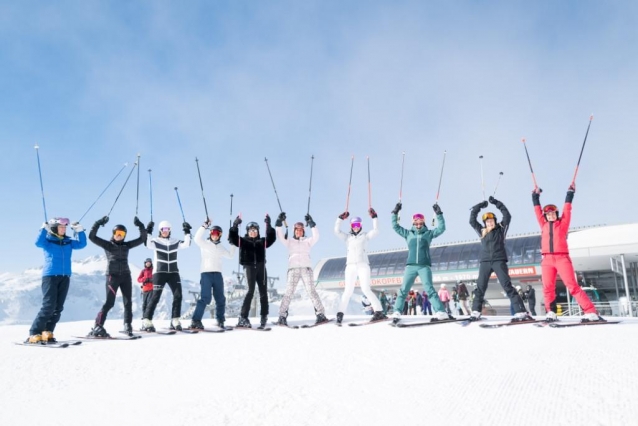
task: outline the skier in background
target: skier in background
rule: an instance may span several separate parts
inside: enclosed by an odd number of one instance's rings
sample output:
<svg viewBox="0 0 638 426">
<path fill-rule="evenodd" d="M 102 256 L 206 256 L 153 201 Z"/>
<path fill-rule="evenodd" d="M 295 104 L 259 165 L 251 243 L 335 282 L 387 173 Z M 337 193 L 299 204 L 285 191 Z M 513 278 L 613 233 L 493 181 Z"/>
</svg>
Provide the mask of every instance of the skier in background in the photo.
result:
<svg viewBox="0 0 638 426">
<path fill-rule="evenodd" d="M 144 263 L 144 268 L 141 270 L 137 280 L 141 285 L 142 295 L 142 312 L 144 312 L 149 302 L 152 295 L 153 287 L 153 263 L 151 258 L 147 258 Z"/>
</svg>

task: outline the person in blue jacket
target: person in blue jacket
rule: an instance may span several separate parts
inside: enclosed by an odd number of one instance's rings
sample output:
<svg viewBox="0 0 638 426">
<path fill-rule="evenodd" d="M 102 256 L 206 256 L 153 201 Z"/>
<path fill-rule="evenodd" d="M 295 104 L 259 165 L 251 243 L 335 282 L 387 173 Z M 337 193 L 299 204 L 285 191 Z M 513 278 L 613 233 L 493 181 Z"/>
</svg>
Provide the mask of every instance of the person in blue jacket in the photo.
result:
<svg viewBox="0 0 638 426">
<path fill-rule="evenodd" d="M 66 218 L 54 218 L 43 224 L 35 244 L 38 247 L 43 249 L 45 259 L 42 276 L 42 289 L 43 297 L 42 306 L 30 328 L 30 336 L 25 343 L 39 344 L 44 343 L 56 343 L 53 332 L 61 316 L 70 284 L 72 251 L 84 248 L 87 244 L 87 239 L 83 227 L 76 222 L 70 226 L 74 232 L 73 239 L 65 234 L 70 221 Z"/>
</svg>

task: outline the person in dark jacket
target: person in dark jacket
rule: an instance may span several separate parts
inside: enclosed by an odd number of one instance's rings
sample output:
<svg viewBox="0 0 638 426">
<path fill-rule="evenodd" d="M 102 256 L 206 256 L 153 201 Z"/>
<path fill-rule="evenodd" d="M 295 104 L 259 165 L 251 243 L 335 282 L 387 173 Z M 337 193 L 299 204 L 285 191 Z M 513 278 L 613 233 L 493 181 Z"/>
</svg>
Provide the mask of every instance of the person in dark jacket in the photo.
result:
<svg viewBox="0 0 638 426">
<path fill-rule="evenodd" d="M 238 215 L 235 219 L 229 233 L 229 243 L 238 247 L 240 252 L 239 259 L 240 263 L 244 268 L 248 289 L 242 305 L 237 327 L 251 328 L 248 318 L 250 307 L 254 294 L 256 285 L 258 289 L 260 297 L 260 324 L 263 328 L 267 323 L 269 310 L 267 287 L 266 254 L 266 249 L 276 242 L 276 231 L 271 225 L 271 218 L 267 215 L 265 216 L 266 230 L 266 237 L 260 237 L 259 230 L 259 225 L 255 222 L 248 223 L 246 227 L 246 233 L 244 237 L 239 236 L 239 226 L 243 221 Z"/>
<path fill-rule="evenodd" d="M 536 303 L 535 292 L 534 288 L 530 285 L 528 284 L 525 292 L 524 293 L 526 297 L 528 304 L 528 308 L 531 315 L 536 315 L 535 307 Z"/>
<path fill-rule="evenodd" d="M 106 300 L 96 317 L 94 326 L 88 336 L 107 338 L 110 337 L 104 327 L 105 322 L 109 311 L 114 305 L 118 289 L 121 291 L 124 308 L 124 332 L 132 336 L 133 332 L 132 325 L 132 279 L 128 259 L 130 249 L 140 246 L 147 241 L 147 232 L 143 224 L 136 215 L 133 222 L 139 228 L 140 236 L 136 239 L 126 242 L 127 229 L 124 225 L 118 224 L 113 229 L 110 241 L 97 237 L 97 232 L 100 226 L 104 226 L 110 219 L 107 215 L 95 222 L 89 233 L 89 240 L 98 246 L 104 249 L 107 259 L 106 282 Z"/>
<path fill-rule="evenodd" d="M 30 334 L 25 343 L 37 344 L 46 343 L 56 343 L 53 332 L 57 323 L 60 319 L 70 284 L 72 251 L 84 248 L 87 244 L 85 232 L 82 226 L 76 222 L 70 226 L 74 232 L 73 239 L 65 235 L 69 219 L 56 217 L 43 224 L 35 244 L 38 247 L 43 249 L 45 262 L 42 273 L 42 291 L 43 295 L 42 306 L 30 328 Z"/>
<path fill-rule="evenodd" d="M 485 294 L 492 271 L 496 274 L 497 278 L 510 301 L 515 313 L 512 321 L 529 321 L 534 319 L 527 314 L 523 301 L 516 289 L 512 285 L 507 266 L 508 257 L 505 248 L 505 240 L 511 219 L 511 215 L 503 203 L 490 196 L 489 201 L 499 209 L 503 217 L 501 222 L 497 223 L 495 213 L 487 212 L 482 216 L 484 227 L 476 220 L 480 209 L 488 206 L 488 202 L 484 201 L 472 207 L 469 222 L 471 226 L 477 233 L 481 240 L 480 263 L 476 291 L 472 306 L 471 320 L 475 321 L 480 319 Z"/>
</svg>

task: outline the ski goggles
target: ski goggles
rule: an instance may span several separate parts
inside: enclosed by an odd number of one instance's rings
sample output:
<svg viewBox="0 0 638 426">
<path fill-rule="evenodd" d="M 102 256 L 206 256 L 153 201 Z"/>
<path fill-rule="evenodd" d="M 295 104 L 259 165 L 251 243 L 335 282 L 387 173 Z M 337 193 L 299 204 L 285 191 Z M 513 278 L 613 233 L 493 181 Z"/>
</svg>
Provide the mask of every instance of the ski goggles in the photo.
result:
<svg viewBox="0 0 638 426">
<path fill-rule="evenodd" d="M 210 233 L 211 236 L 216 236 L 221 237 L 222 233 L 221 231 L 217 230 L 212 230 Z"/>
<path fill-rule="evenodd" d="M 360 228 L 362 227 L 360 222 L 355 222 L 351 223 L 351 228 Z"/>
<path fill-rule="evenodd" d="M 557 211 L 558 210 L 556 205 L 550 204 L 548 205 L 547 205 L 543 208 L 543 212 L 544 214 L 551 213 L 556 213 Z"/>
<path fill-rule="evenodd" d="M 116 236 L 124 238 L 126 235 L 126 231 L 121 230 L 117 230 L 114 232 L 114 236 Z"/>
<path fill-rule="evenodd" d="M 55 217 L 54 219 L 53 217 L 52 224 L 55 225 L 68 226 L 70 223 L 69 219 L 67 218 Z"/>
<path fill-rule="evenodd" d="M 424 215 L 419 213 L 417 213 L 413 215 L 412 220 L 415 221 L 424 221 Z"/>
<path fill-rule="evenodd" d="M 495 221 L 496 217 L 495 214 L 491 212 L 486 212 L 486 213 L 482 215 L 482 219 L 484 223 L 487 219 L 494 219 Z"/>
<path fill-rule="evenodd" d="M 171 230 L 171 228 L 169 227 L 163 227 L 165 228 L 160 228 L 160 231 L 163 232 L 170 232 Z"/>
</svg>

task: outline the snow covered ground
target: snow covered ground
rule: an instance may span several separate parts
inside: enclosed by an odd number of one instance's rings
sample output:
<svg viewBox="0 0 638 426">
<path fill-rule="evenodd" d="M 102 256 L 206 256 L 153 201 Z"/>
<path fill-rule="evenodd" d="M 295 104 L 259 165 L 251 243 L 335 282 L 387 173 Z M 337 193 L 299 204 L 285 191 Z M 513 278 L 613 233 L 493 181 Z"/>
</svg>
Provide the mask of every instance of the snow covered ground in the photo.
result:
<svg viewBox="0 0 638 426">
<path fill-rule="evenodd" d="M 623 324 L 565 329 L 539 328 L 528 325 L 497 329 L 483 329 L 474 324 L 467 327 L 452 324 L 410 329 L 396 329 L 384 323 L 363 327 L 337 327 L 331 324 L 303 331 L 276 327 L 270 332 L 239 330 L 216 334 L 146 336 L 136 341 L 88 341 L 79 346 L 62 349 L 29 348 L 12 344 L 27 337 L 28 325 L 0 325 L 0 425 L 116 425 L 336 425 L 427 424 L 518 425 L 574 424 L 585 425 L 631 425 L 638 420 L 638 362 L 638 320 L 624 320 Z M 93 321 L 60 322 L 55 334 L 60 340 L 88 332 Z M 114 319 L 106 322 L 107 329 L 116 334 L 122 321 Z M 291 324 L 311 317 L 291 317 Z M 168 321 L 156 321 L 156 326 L 167 326 Z M 349 316 L 347 321 L 370 318 Z"/>
</svg>

